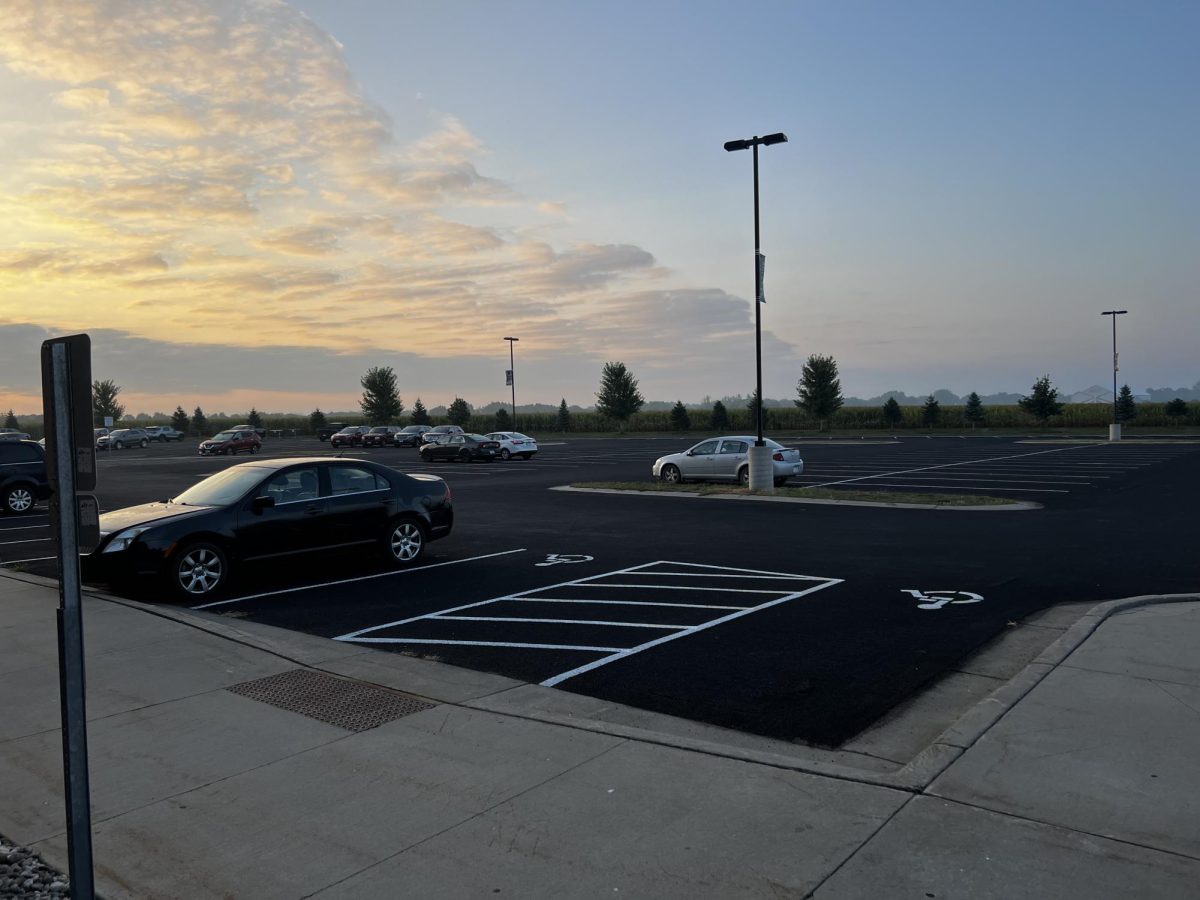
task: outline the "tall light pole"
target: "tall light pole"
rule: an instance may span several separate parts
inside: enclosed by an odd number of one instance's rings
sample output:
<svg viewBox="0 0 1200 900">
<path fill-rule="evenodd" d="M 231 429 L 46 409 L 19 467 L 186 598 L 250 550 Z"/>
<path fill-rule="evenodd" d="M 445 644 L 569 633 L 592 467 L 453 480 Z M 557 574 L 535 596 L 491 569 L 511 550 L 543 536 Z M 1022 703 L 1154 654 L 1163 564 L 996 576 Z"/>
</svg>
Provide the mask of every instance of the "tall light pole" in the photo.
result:
<svg viewBox="0 0 1200 900">
<path fill-rule="evenodd" d="M 1117 402 L 1117 385 L 1118 359 L 1116 345 L 1116 321 L 1118 315 L 1127 314 L 1127 310 L 1112 310 L 1103 312 L 1102 315 L 1112 317 L 1113 370 L 1113 422 L 1110 431 L 1110 440 L 1118 440 L 1120 436 L 1120 429 Z"/>
<path fill-rule="evenodd" d="M 517 423 L 515 409 L 515 371 L 513 347 L 515 342 L 520 340 L 516 337 L 504 337 L 503 340 L 509 341 L 510 347 L 510 369 L 508 375 L 508 380 L 512 390 L 512 430 L 517 431 Z"/>
<path fill-rule="evenodd" d="M 753 157 L 754 243 L 756 380 L 756 402 L 757 433 L 755 449 L 750 455 L 749 463 L 750 485 L 752 489 L 769 491 L 773 490 L 773 471 L 769 453 L 764 452 L 766 448 L 763 437 L 763 406 L 761 336 L 761 306 L 765 301 L 763 290 L 764 259 L 760 250 L 758 148 L 788 141 L 787 135 L 781 132 L 764 136 L 726 142 L 723 147 L 728 152 L 751 149 Z"/>
</svg>

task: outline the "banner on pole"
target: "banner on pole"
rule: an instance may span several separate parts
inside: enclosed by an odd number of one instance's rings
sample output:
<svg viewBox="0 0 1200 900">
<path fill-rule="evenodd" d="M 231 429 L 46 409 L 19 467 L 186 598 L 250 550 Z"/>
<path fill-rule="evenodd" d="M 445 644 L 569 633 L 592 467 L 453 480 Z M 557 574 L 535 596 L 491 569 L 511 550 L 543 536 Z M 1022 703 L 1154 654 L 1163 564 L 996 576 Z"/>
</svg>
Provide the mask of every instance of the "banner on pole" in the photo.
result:
<svg viewBox="0 0 1200 900">
<path fill-rule="evenodd" d="M 506 370 L 506 386 L 513 386 L 513 370 L 509 369 L 511 370 Z"/>
<path fill-rule="evenodd" d="M 756 253 L 756 273 L 757 277 L 756 292 L 756 296 L 757 302 L 765 304 L 766 302 L 764 290 L 765 268 L 765 255 L 760 252 Z"/>
</svg>

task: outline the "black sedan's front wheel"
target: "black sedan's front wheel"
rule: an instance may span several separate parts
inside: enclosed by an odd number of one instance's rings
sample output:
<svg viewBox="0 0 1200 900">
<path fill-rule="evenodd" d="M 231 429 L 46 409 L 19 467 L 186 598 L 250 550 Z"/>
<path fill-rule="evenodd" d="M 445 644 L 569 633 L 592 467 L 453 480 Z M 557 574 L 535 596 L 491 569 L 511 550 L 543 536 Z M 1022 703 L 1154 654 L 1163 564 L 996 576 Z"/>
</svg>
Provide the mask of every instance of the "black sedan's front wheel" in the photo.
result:
<svg viewBox="0 0 1200 900">
<path fill-rule="evenodd" d="M 184 547 L 172 558 L 169 569 L 171 585 L 177 595 L 190 600 L 201 599 L 214 595 L 224 587 L 229 578 L 229 565 L 227 556 L 221 548 L 209 542 L 197 542 Z"/>
<path fill-rule="evenodd" d="M 423 555 L 426 544 L 425 532 L 418 521 L 408 518 L 401 518 L 390 523 L 384 542 L 385 556 L 395 565 L 409 565 L 416 562 Z"/>
</svg>

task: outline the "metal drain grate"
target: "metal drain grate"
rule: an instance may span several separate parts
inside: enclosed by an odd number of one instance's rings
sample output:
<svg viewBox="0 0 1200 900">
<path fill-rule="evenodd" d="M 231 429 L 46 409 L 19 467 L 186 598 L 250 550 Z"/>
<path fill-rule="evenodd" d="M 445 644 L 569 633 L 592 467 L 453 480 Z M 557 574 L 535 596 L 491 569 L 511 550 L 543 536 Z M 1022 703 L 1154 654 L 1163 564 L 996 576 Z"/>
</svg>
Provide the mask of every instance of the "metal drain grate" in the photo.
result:
<svg viewBox="0 0 1200 900">
<path fill-rule="evenodd" d="M 305 669 L 296 669 L 231 686 L 229 691 L 354 732 L 365 731 L 402 717 L 431 708 L 434 704 L 374 686 Z"/>
</svg>

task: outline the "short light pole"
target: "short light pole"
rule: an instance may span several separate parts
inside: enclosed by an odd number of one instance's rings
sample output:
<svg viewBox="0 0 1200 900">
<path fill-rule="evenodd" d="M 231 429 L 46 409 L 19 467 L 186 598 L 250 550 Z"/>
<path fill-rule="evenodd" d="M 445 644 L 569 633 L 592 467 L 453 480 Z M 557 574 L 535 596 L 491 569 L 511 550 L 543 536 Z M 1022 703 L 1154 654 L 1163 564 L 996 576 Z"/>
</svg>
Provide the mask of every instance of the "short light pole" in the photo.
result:
<svg viewBox="0 0 1200 900">
<path fill-rule="evenodd" d="M 1118 358 L 1116 346 L 1116 321 L 1118 315 L 1127 314 L 1127 310 L 1112 310 L 1103 312 L 1102 315 L 1112 317 L 1113 372 L 1113 422 L 1110 428 L 1110 441 L 1120 440 L 1120 424 L 1118 410 L 1117 378 L 1118 368 Z"/>
<path fill-rule="evenodd" d="M 516 337 L 504 337 L 503 340 L 508 341 L 510 345 L 510 369 L 508 375 L 508 380 L 512 390 L 512 430 L 517 431 L 517 423 L 515 409 L 515 371 L 513 345 L 520 339 Z"/>
<path fill-rule="evenodd" d="M 761 306 L 765 301 L 763 290 L 764 258 L 760 252 L 758 148 L 788 141 L 786 134 L 780 132 L 761 137 L 756 135 L 750 139 L 735 140 L 724 143 L 724 149 L 729 152 L 747 149 L 752 149 L 753 161 L 754 240 L 756 382 L 756 417 L 757 435 L 754 449 L 749 455 L 749 488 L 771 492 L 774 486 L 771 455 L 765 445 L 763 434 L 763 409 L 761 331 Z"/>
</svg>

